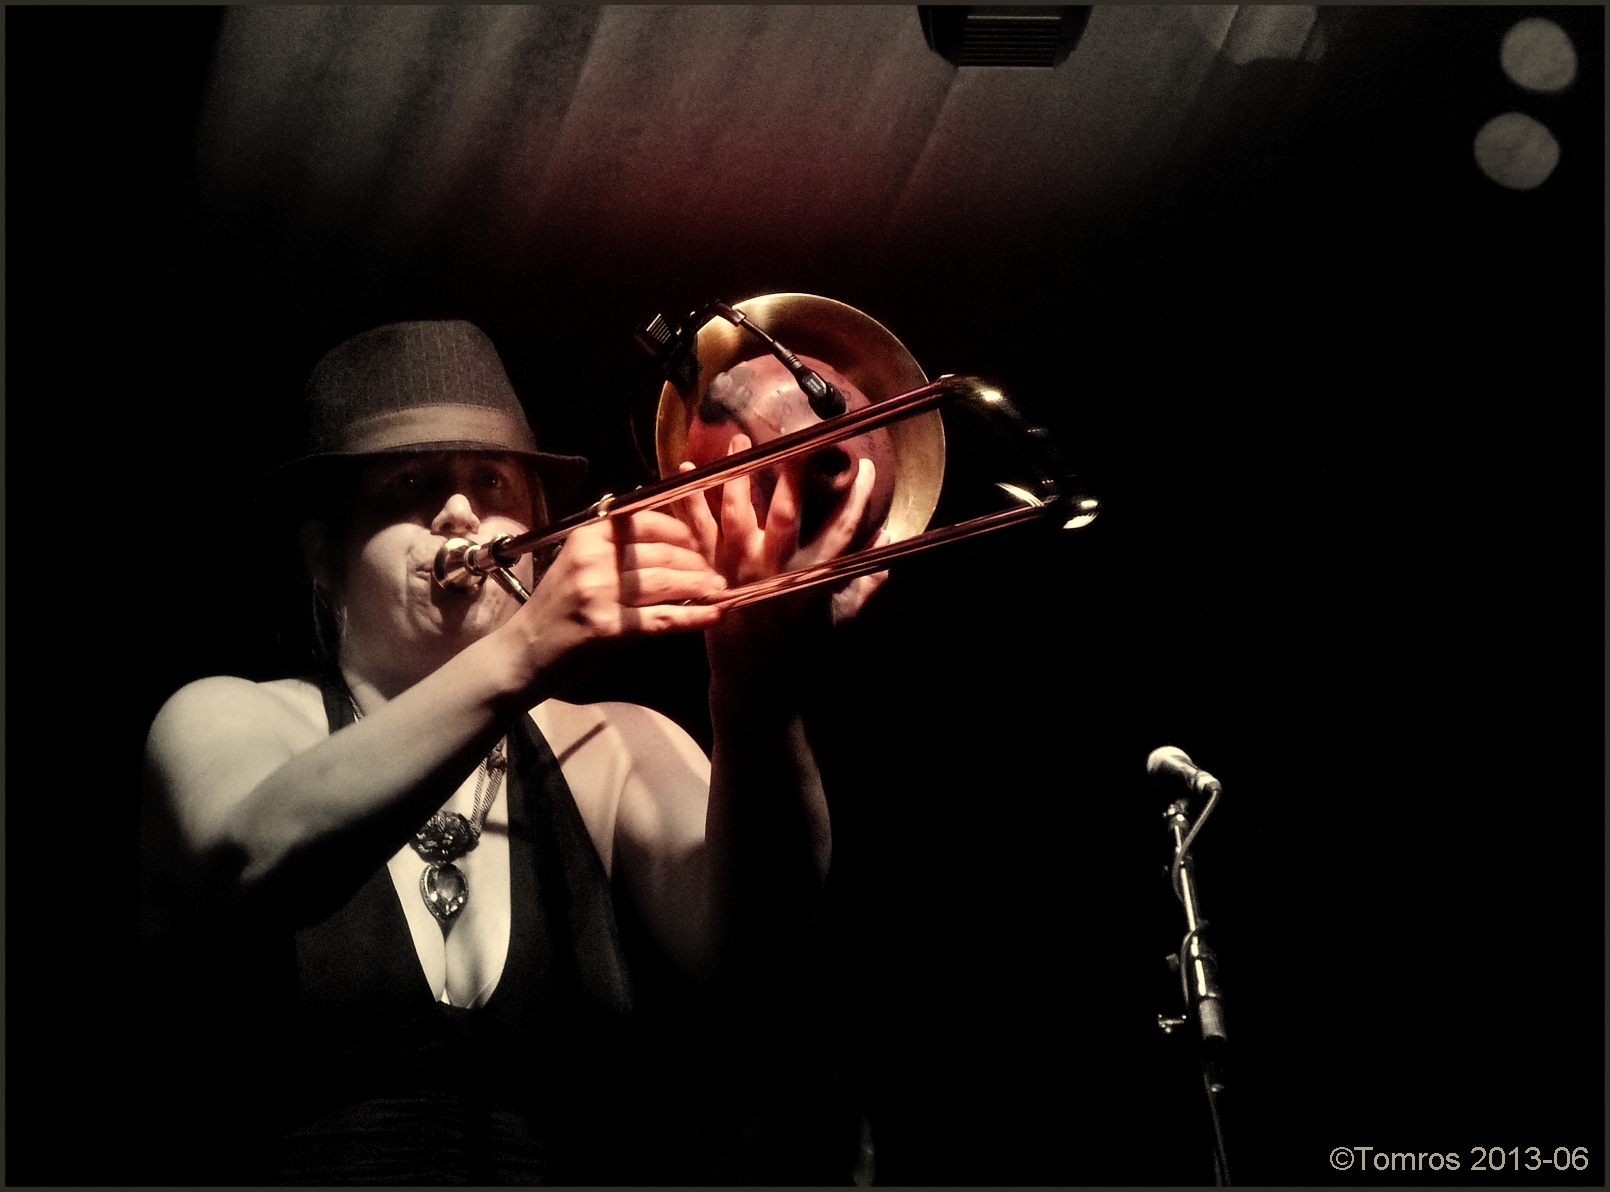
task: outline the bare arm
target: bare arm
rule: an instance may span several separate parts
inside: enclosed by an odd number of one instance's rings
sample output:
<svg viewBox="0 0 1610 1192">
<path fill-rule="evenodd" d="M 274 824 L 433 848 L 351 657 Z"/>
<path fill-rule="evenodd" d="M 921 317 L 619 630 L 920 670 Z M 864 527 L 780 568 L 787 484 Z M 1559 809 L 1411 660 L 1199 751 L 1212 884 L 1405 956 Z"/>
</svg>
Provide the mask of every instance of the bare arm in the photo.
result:
<svg viewBox="0 0 1610 1192">
<path fill-rule="evenodd" d="M 148 742 L 148 775 L 175 814 L 189 853 L 184 863 L 215 895 L 274 893 L 271 904 L 300 919 L 338 904 L 444 801 L 518 715 L 583 672 L 609 643 L 622 637 L 711 624 L 717 616 L 707 609 L 668 603 L 708 594 L 719 582 L 685 542 L 686 530 L 665 515 L 643 514 L 624 527 L 610 523 L 574 534 L 527 604 L 502 625 L 341 733 L 326 736 L 323 725 L 267 687 L 229 679 L 204 680 L 179 692 L 158 715 Z"/>
<path fill-rule="evenodd" d="M 801 715 L 799 677 L 812 647 L 821 645 L 811 629 L 827 627 L 829 596 L 788 597 L 727 614 L 706 636 L 712 671 L 710 704 L 715 741 L 700 831 L 689 833 L 688 798 L 649 770 L 640 784 L 623 792 L 616 837 L 624 875 L 658 940 L 696 976 L 743 980 L 783 959 L 814 915 L 832 855 L 828 805 Z M 723 494 L 720 532 L 701 497 L 684 510 L 704 548 L 733 584 L 837 555 L 850 542 L 874 480 L 869 461 L 840 509 L 811 544 L 798 545 L 798 483 L 786 475 L 777 483 L 763 531 L 756 523 L 746 480 L 730 482 Z M 679 932 L 653 917 L 655 900 L 683 910 Z M 856 589 L 855 599 L 862 602 L 878 584 L 875 580 Z M 747 438 L 736 436 L 733 450 L 748 446 Z"/>
<path fill-rule="evenodd" d="M 204 897 L 263 893 L 297 919 L 327 910 L 348 894 L 442 803 L 502 733 L 513 682 L 485 659 L 462 655 L 343 732 L 331 735 L 268 687 L 228 678 L 207 679 L 183 688 L 159 712 L 147 743 L 147 774 L 172 807 L 189 855 L 182 865 L 205 882 Z"/>
<path fill-rule="evenodd" d="M 683 971 L 701 981 L 742 978 L 776 953 L 785 952 L 797 930 L 809 923 L 826 869 L 830 845 L 825 797 L 798 715 L 727 718 L 722 733 L 735 747 L 726 750 L 718 736 L 714 765 L 683 730 L 656 711 L 627 704 L 603 704 L 587 709 L 603 716 L 607 727 L 582 748 L 631 759 L 620 785 L 604 856 L 653 939 Z"/>
<path fill-rule="evenodd" d="M 711 874 L 712 922 L 723 969 L 739 978 L 784 958 L 814 917 L 831 858 L 832 837 L 826 796 L 798 707 L 771 687 L 759 690 L 734 684 L 726 691 L 719 673 L 713 681 L 711 698 L 714 739 L 707 829 Z"/>
</svg>

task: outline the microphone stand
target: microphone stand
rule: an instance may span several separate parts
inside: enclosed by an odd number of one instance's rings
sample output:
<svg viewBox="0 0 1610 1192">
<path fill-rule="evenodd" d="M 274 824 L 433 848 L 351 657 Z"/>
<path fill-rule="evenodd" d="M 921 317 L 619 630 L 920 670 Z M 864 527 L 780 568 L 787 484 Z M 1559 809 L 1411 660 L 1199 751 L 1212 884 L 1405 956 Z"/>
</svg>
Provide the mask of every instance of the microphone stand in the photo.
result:
<svg viewBox="0 0 1610 1192">
<path fill-rule="evenodd" d="M 1198 1029 L 1200 1065 L 1211 1121 L 1214 1149 L 1215 1186 L 1230 1187 L 1221 1118 L 1221 1097 L 1225 1090 L 1225 1071 L 1228 1045 L 1221 992 L 1218 987 L 1215 955 L 1201 934 L 1209 924 L 1202 918 L 1188 847 L 1214 807 L 1220 793 L 1216 780 L 1211 780 L 1212 797 L 1194 826 L 1188 825 L 1184 797 L 1172 803 L 1163 814 L 1174 845 L 1171 874 L 1174 891 L 1184 908 L 1187 931 L 1178 953 L 1167 958 L 1171 968 L 1180 974 L 1188 1019 L 1195 1021 Z M 1159 1026 L 1168 1034 L 1187 1019 L 1169 1019 L 1159 1015 Z"/>
</svg>

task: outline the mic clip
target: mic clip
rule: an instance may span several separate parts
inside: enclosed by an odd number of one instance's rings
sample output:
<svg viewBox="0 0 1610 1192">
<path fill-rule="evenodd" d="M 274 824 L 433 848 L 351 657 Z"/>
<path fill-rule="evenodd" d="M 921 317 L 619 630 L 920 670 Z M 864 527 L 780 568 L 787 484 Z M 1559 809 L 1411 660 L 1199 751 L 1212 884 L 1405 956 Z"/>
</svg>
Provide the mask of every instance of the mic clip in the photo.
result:
<svg viewBox="0 0 1610 1192">
<path fill-rule="evenodd" d="M 663 315 L 656 314 L 634 329 L 634 340 L 653 358 L 654 366 L 663 377 L 684 391 L 692 387 L 702 369 L 696 353 L 698 331 L 713 318 L 719 315 L 735 326 L 750 332 L 789 369 L 817 416 L 824 420 L 844 413 L 848 405 L 842 392 L 739 311 L 724 302 L 713 301 L 689 315 L 675 331 Z"/>
<path fill-rule="evenodd" d="M 695 350 L 697 325 L 691 320 L 674 330 L 662 314 L 656 314 L 634 329 L 634 341 L 653 358 L 653 365 L 663 378 L 682 390 L 691 388 L 701 369 Z"/>
</svg>

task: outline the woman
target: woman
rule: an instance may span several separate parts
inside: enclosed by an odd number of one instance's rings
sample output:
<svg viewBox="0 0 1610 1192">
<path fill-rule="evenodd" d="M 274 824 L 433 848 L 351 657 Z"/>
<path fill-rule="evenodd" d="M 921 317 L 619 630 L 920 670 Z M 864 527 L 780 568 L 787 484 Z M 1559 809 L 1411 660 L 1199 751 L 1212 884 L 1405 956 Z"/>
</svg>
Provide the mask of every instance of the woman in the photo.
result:
<svg viewBox="0 0 1610 1192">
<path fill-rule="evenodd" d="M 631 1059 L 634 949 L 655 954 L 698 983 L 732 982 L 762 970 L 809 918 L 831 855 L 827 807 L 793 692 L 791 652 L 805 618 L 825 616 L 822 603 L 795 599 L 727 615 L 697 602 L 728 586 L 837 554 L 853 536 L 875 479 L 867 461 L 837 512 L 810 543 L 798 542 L 798 474 L 784 474 L 759 525 L 743 479 L 726 485 L 718 521 L 701 499 L 682 513 L 646 512 L 575 531 L 540 578 L 525 558 L 516 571 L 534 594 L 521 606 L 494 584 L 455 590 L 434 583 L 431 564 L 445 539 L 523 533 L 543 518 L 543 485 L 566 461 L 540 453 L 489 339 L 469 323 L 398 323 L 353 337 L 323 358 L 308 385 L 310 451 L 280 478 L 280 491 L 301 501 L 302 552 L 335 637 L 327 674 L 262 683 L 217 676 L 187 685 L 156 716 L 147 746 L 151 790 L 179 829 L 166 868 L 232 947 L 234 981 L 259 1000 L 236 1025 L 263 1050 L 244 1083 L 265 1088 L 282 1137 L 280 1177 L 293 1182 L 531 1182 L 596 1177 L 620 1122 L 611 1088 Z M 703 629 L 711 665 L 712 758 L 663 715 L 626 704 L 573 705 L 556 698 L 618 643 L 638 636 Z M 282 1034 L 263 1019 L 284 1014 Z"/>
</svg>

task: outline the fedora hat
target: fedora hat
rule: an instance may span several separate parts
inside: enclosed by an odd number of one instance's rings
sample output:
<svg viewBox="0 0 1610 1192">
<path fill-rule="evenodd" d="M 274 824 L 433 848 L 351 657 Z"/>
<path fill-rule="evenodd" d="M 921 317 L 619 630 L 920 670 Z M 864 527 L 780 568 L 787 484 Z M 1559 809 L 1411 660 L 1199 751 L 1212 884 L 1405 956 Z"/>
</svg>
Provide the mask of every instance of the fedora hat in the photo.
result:
<svg viewBox="0 0 1610 1192">
<path fill-rule="evenodd" d="M 296 493 L 310 479 L 339 461 L 368 456 L 446 451 L 503 452 L 526 459 L 542 480 L 552 505 L 559 505 L 579 487 L 587 465 L 584 457 L 542 452 L 492 341 L 480 328 L 465 320 L 400 322 L 377 327 L 347 339 L 325 354 L 315 367 L 305 388 L 305 434 L 302 454 L 265 477 L 264 495 L 271 499 Z"/>
</svg>

